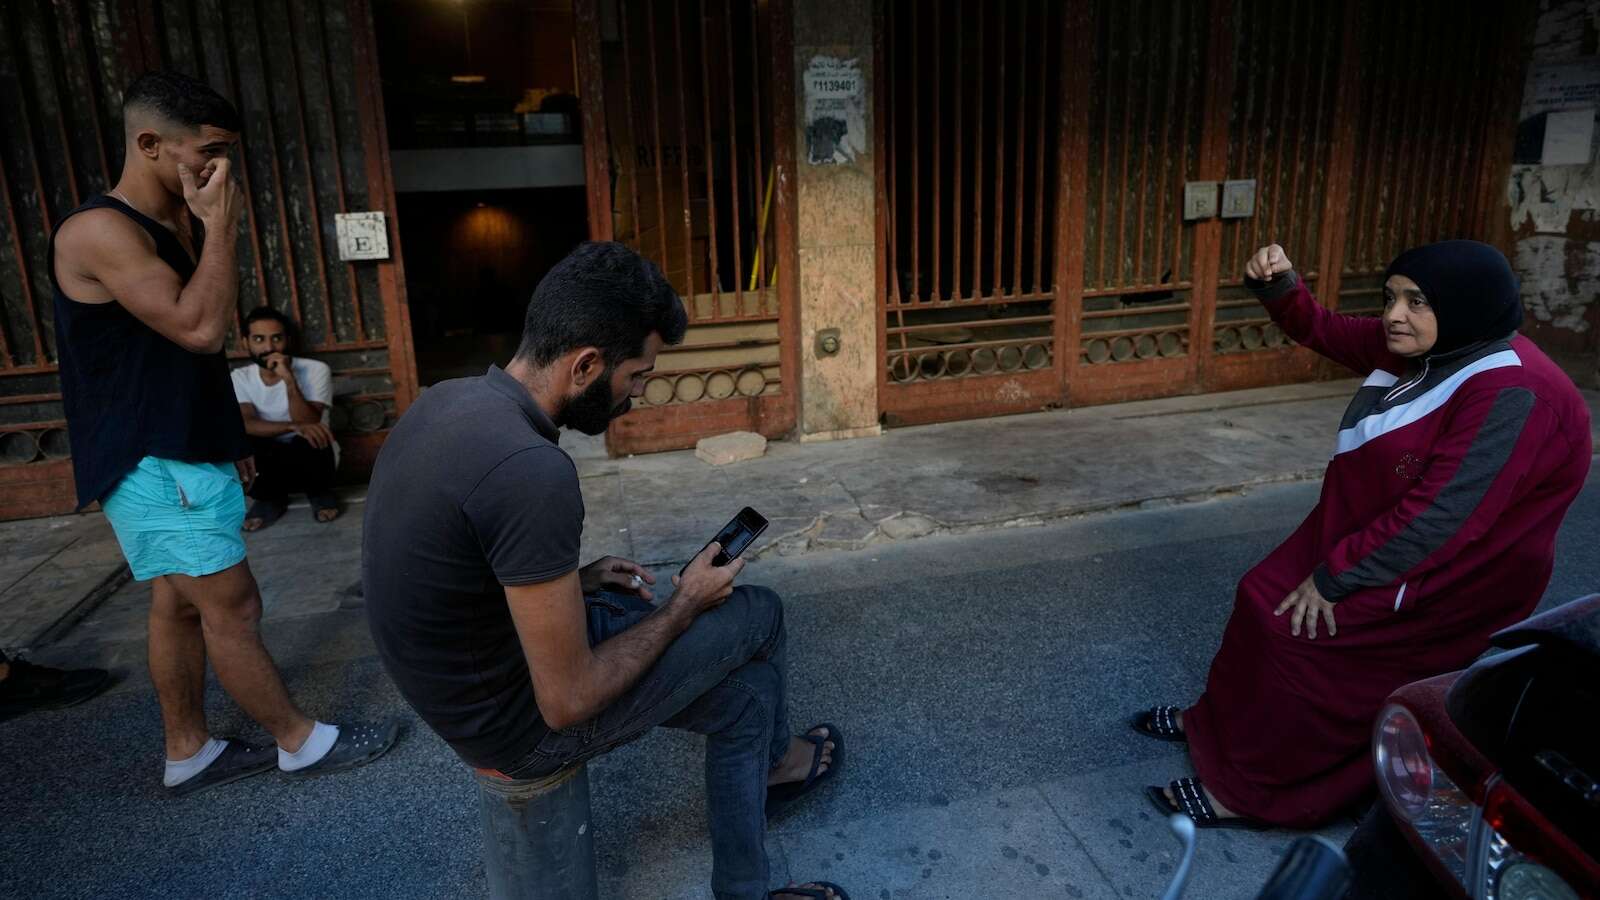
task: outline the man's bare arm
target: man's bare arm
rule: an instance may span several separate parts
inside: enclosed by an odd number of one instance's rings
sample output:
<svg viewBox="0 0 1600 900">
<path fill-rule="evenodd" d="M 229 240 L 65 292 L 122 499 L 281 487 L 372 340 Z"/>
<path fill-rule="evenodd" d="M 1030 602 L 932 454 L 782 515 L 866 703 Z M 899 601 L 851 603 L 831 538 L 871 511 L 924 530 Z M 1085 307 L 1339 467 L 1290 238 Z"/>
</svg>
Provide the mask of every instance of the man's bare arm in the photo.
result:
<svg viewBox="0 0 1600 900">
<path fill-rule="evenodd" d="M 230 180 L 227 160 L 216 160 L 216 168 L 204 188 L 194 188 L 195 176 L 182 169 L 187 201 L 206 228 L 206 239 L 195 272 L 186 285 L 157 255 L 149 236 L 127 217 L 114 213 L 87 213 L 68 220 L 57 237 L 58 272 L 97 282 L 110 297 L 163 336 L 194 353 L 220 352 L 229 326 L 233 323 L 238 283 L 235 252 L 239 209 L 242 204 L 239 188 Z"/>
<path fill-rule="evenodd" d="M 246 433 L 254 437 L 276 437 L 292 432 L 304 438 L 313 448 L 322 449 L 331 445 L 334 441 L 332 430 L 317 421 L 302 422 L 298 421 L 278 422 L 262 419 L 254 405 L 250 403 L 241 403 L 240 407 Z"/>
<path fill-rule="evenodd" d="M 286 386 L 290 420 L 295 423 L 319 423 L 322 419 L 322 404 L 309 401 L 305 398 L 296 379 L 292 375 L 292 368 L 291 375 L 286 380 Z"/>
<path fill-rule="evenodd" d="M 279 378 L 285 386 L 289 418 L 290 423 L 301 424 L 321 423 L 324 404 L 310 401 L 305 397 L 294 369 L 292 358 L 281 352 L 268 353 L 263 359 L 268 369 Z"/>
<path fill-rule="evenodd" d="M 247 434 L 254 437 L 277 437 L 293 430 L 293 423 L 283 422 L 272 422 L 261 419 L 254 405 L 250 403 L 240 403 L 241 414 Z"/>
<path fill-rule="evenodd" d="M 588 642 L 585 607 L 578 572 L 538 584 L 505 587 L 508 604 L 528 663 L 540 715 L 553 730 L 569 727 L 596 716 L 636 682 L 700 613 L 723 603 L 731 592 L 733 579 L 744 564 L 741 559 L 721 568 L 709 564 L 718 548 L 713 544 L 692 562 L 673 596 L 633 627 L 591 648 Z"/>
</svg>

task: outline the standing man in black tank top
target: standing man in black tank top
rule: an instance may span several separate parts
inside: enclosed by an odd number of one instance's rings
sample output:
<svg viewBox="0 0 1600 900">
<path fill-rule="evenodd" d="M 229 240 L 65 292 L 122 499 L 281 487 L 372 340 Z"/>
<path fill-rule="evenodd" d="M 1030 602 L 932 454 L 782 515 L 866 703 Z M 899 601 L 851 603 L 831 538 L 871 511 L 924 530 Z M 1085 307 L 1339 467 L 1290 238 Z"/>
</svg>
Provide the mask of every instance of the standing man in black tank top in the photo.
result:
<svg viewBox="0 0 1600 900">
<path fill-rule="evenodd" d="M 51 247 L 60 371 L 80 507 L 99 500 L 136 578 L 153 582 L 149 627 L 149 667 L 162 711 L 166 747 L 165 786 L 171 794 L 186 794 L 277 767 L 288 777 L 302 778 L 365 764 L 390 749 L 398 735 L 398 723 L 336 726 L 310 719 L 292 701 L 258 631 L 262 603 L 240 533 L 244 513 L 243 490 L 254 478 L 254 467 L 222 348 L 236 315 L 237 279 L 235 248 L 244 198 L 230 175 L 229 152 L 238 141 L 239 117 L 233 105 L 202 82 L 174 73 L 150 73 L 137 79 L 124 96 L 125 164 L 116 187 L 70 214 L 57 228 Z M 210 735 L 204 715 L 204 676 L 208 657 L 225 691 L 276 739 L 276 750 Z"/>
</svg>

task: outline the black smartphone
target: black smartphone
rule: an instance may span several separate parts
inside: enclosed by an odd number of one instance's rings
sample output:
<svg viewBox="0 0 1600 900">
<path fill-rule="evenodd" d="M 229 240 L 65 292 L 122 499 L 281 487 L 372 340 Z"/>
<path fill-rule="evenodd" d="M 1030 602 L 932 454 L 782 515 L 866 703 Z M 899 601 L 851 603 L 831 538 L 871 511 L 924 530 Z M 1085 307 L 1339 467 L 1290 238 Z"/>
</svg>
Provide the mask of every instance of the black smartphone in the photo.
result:
<svg viewBox="0 0 1600 900">
<path fill-rule="evenodd" d="M 728 522 L 706 546 L 713 542 L 720 544 L 722 549 L 713 557 L 713 564 L 717 566 L 725 566 L 741 555 L 768 526 L 768 520 L 750 507 L 744 507 L 733 519 Z M 687 562 L 679 573 L 680 577 L 688 566 Z"/>
</svg>

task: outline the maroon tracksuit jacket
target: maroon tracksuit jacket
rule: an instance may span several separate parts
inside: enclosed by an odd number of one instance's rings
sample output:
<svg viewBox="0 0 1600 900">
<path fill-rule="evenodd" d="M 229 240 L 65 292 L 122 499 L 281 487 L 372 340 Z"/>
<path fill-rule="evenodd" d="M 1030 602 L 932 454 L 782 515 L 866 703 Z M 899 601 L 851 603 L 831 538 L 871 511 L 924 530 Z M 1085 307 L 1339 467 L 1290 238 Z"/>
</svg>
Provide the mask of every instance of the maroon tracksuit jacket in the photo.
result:
<svg viewBox="0 0 1600 900">
<path fill-rule="evenodd" d="M 1234 609 L 1201 698 L 1183 717 L 1194 765 L 1202 782 L 1227 807 L 1249 817 L 1290 827 L 1313 827 L 1340 812 L 1373 786 L 1368 747 L 1373 722 L 1386 695 L 1405 683 L 1465 667 L 1486 649 L 1488 635 L 1531 614 L 1549 582 L 1558 525 L 1586 479 L 1592 453 L 1588 406 L 1568 377 L 1525 337 L 1513 335 L 1417 362 L 1388 352 L 1382 320 L 1339 315 L 1323 308 L 1292 273 L 1257 291 L 1275 321 L 1293 340 L 1367 377 L 1343 417 L 1318 504 L 1296 531 L 1239 582 Z M 1273 610 L 1309 575 L 1335 607 L 1338 636 L 1291 637 L 1289 614 L 1276 618 Z"/>
</svg>

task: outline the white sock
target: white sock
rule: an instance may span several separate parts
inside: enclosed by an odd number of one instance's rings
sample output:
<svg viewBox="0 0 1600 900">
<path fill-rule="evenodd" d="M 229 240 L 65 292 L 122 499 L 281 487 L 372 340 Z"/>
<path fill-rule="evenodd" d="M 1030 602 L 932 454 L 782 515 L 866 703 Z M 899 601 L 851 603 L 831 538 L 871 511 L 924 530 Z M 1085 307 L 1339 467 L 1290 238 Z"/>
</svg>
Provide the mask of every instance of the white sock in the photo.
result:
<svg viewBox="0 0 1600 900">
<path fill-rule="evenodd" d="M 298 751 L 290 754 L 279 745 L 278 752 L 279 768 L 283 771 L 293 771 L 307 767 L 321 761 L 333 747 L 339 736 L 339 727 L 316 721 L 313 729 Z"/>
<path fill-rule="evenodd" d="M 227 745 L 227 741 L 209 737 L 206 743 L 195 755 L 183 760 L 166 759 L 163 780 L 164 785 L 169 788 L 174 787 L 194 777 L 205 769 L 223 752 Z"/>
</svg>

